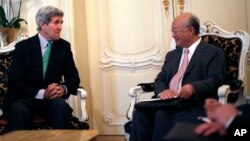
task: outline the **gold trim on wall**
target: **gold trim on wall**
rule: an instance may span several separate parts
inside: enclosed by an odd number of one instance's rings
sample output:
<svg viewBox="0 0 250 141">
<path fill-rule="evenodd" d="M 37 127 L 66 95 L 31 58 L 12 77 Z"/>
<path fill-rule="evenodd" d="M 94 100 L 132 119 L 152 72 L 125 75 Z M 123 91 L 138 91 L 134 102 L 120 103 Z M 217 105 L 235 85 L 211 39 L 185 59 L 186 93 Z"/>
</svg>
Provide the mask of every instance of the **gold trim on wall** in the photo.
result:
<svg viewBox="0 0 250 141">
<path fill-rule="evenodd" d="M 176 0 L 172 0 L 173 4 L 173 11 L 174 9 L 173 14 L 174 12 L 174 17 L 175 17 L 180 14 L 184 12 L 185 10 L 185 4 L 186 4 L 185 0 L 177 0 L 179 1 Z"/>
<path fill-rule="evenodd" d="M 169 0 L 163 0 L 164 9 L 165 9 L 166 16 L 168 16 L 169 12 Z"/>
<path fill-rule="evenodd" d="M 179 11 L 179 15 L 180 14 L 184 12 L 184 8 L 185 0 L 178 0 Z"/>
<path fill-rule="evenodd" d="M 171 4 L 169 0 L 164 0 L 162 1 L 165 11 L 165 12 L 168 17 L 169 11 L 169 6 L 171 6 L 172 4 L 173 10 L 173 14 L 174 14 L 173 16 L 175 17 L 180 14 L 184 12 L 185 11 L 187 11 L 185 4 L 189 3 L 187 2 L 189 1 L 181 0 L 172 0 L 172 2 Z"/>
</svg>

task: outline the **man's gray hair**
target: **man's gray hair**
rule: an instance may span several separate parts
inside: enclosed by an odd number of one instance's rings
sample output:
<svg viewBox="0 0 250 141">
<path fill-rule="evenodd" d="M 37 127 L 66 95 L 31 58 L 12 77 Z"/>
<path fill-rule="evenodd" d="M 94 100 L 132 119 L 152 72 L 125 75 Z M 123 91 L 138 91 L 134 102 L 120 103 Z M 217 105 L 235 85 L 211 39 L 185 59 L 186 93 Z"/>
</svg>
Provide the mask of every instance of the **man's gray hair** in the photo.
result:
<svg viewBox="0 0 250 141">
<path fill-rule="evenodd" d="M 36 19 L 37 29 L 39 31 L 41 30 L 40 23 L 43 22 L 46 24 L 47 24 L 51 21 L 51 17 L 58 16 L 62 16 L 64 15 L 63 11 L 55 7 L 51 6 L 47 6 L 40 8 L 37 13 L 36 15 Z"/>
</svg>

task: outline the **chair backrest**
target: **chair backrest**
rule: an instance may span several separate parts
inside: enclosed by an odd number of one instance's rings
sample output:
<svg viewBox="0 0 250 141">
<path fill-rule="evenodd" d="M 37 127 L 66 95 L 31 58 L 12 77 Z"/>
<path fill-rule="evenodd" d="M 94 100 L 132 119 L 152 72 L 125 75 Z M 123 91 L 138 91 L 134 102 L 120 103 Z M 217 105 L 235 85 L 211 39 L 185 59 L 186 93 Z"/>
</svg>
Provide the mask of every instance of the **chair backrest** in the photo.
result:
<svg viewBox="0 0 250 141">
<path fill-rule="evenodd" d="M 218 47 L 222 48 L 225 54 L 226 62 L 226 75 L 225 84 L 229 83 L 236 80 L 243 80 L 246 75 L 247 55 L 248 50 L 249 46 L 249 35 L 246 31 L 240 30 L 229 32 L 216 25 L 215 22 L 208 21 L 204 23 L 204 24 L 200 29 L 200 35 L 204 41 L 205 41 Z"/>
<path fill-rule="evenodd" d="M 3 107 L 3 100 L 5 97 L 7 93 L 7 83 L 8 77 L 7 75 L 8 69 L 10 66 L 12 62 L 14 50 L 15 48 L 15 44 L 19 42 L 24 39 L 28 38 L 28 36 L 22 35 L 21 37 L 20 35 L 16 41 L 14 41 L 8 45 L 3 47 L 0 47 L 0 108 Z"/>
<path fill-rule="evenodd" d="M 2 52 L 4 51 L 0 50 L 1 54 L 0 55 L 0 107 L 3 107 L 3 100 L 7 93 L 7 84 L 6 86 L 8 78 L 7 73 L 9 67 L 12 61 L 13 51 L 8 52 L 4 53 Z"/>
</svg>

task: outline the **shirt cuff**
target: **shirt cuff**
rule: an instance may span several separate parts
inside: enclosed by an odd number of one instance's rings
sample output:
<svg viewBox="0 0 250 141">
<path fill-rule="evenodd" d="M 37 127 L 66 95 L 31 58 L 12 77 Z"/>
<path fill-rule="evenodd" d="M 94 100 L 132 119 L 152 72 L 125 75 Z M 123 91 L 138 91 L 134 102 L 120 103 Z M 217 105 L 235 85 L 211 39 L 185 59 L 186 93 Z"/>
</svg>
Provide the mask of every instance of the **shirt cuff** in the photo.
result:
<svg viewBox="0 0 250 141">
<path fill-rule="evenodd" d="M 40 89 L 37 94 L 36 93 L 35 99 L 44 99 L 44 95 L 45 89 Z"/>
<path fill-rule="evenodd" d="M 61 85 L 64 89 L 65 90 L 64 94 L 67 94 L 68 92 L 67 87 L 65 85 Z"/>
<path fill-rule="evenodd" d="M 157 98 L 160 98 L 160 95 L 163 93 L 159 93 L 157 96 Z"/>
<path fill-rule="evenodd" d="M 243 113 L 239 112 L 236 116 L 233 116 L 226 122 L 225 127 L 227 129 L 236 117 L 237 116 L 241 115 Z"/>
</svg>

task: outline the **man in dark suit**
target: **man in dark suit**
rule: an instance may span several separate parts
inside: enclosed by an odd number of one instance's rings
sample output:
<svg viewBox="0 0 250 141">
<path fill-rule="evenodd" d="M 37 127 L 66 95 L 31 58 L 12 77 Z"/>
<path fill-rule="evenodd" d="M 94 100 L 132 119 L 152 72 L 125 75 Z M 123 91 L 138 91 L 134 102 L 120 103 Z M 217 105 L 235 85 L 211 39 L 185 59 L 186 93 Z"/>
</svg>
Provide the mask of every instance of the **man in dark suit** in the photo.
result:
<svg viewBox="0 0 250 141">
<path fill-rule="evenodd" d="M 133 115 L 131 141 L 148 141 L 152 140 L 155 141 L 162 140 L 164 136 L 165 136 L 177 121 L 199 122 L 197 119 L 197 115 L 204 115 L 204 111 L 203 106 L 205 99 L 209 97 L 213 98 L 217 98 L 217 89 L 222 85 L 226 71 L 225 57 L 223 51 L 219 48 L 205 43 L 199 36 L 199 19 L 191 13 L 183 13 L 175 18 L 172 23 L 172 36 L 175 41 L 177 46 L 176 49 L 167 53 L 164 64 L 161 71 L 155 79 L 155 96 L 164 99 L 178 98 L 181 99 L 188 100 L 191 105 L 177 110 L 173 109 L 162 109 L 155 111 L 145 111 L 136 109 Z M 187 62 L 188 57 L 188 64 L 185 68 L 182 62 Z M 179 75 L 183 70 L 184 74 Z M 177 77 L 179 81 L 175 81 Z"/>
<path fill-rule="evenodd" d="M 229 140 L 238 140 L 243 138 L 241 137 L 245 137 L 245 138 L 250 136 L 250 120 L 249 122 L 250 116 L 250 105 L 247 104 L 241 105 L 237 107 L 231 104 L 229 104 L 223 105 L 216 100 L 214 99 L 207 99 L 204 107 L 205 107 L 207 115 L 207 117 L 212 121 L 208 123 L 204 123 L 200 125 L 195 128 L 195 132 L 197 135 L 206 136 L 204 137 L 210 136 L 216 133 L 220 134 L 222 136 L 226 136 L 228 141 Z"/>
<path fill-rule="evenodd" d="M 183 122 L 176 123 L 173 129 L 165 136 L 165 141 L 189 141 L 193 140 L 200 141 L 228 141 L 245 140 L 249 140 L 250 132 L 250 104 L 244 104 L 237 106 L 230 104 L 221 104 L 217 99 L 207 98 L 204 105 L 207 116 L 206 119 L 204 116 L 204 123 L 198 124 Z"/>
<path fill-rule="evenodd" d="M 16 44 L 13 61 L 8 74 L 8 94 L 5 100 L 5 108 L 7 115 L 9 118 L 9 130 L 32 129 L 34 115 L 40 115 L 47 119 L 55 129 L 63 129 L 69 127 L 69 119 L 72 113 L 72 110 L 65 100 L 72 94 L 76 94 L 80 81 L 78 72 L 74 62 L 72 53 L 70 47 L 70 43 L 60 38 L 60 33 L 62 29 L 63 18 L 64 12 L 57 8 L 50 6 L 40 8 L 36 15 L 36 21 L 38 32 L 38 34 Z M 45 52 L 50 50 L 50 53 Z"/>
</svg>

